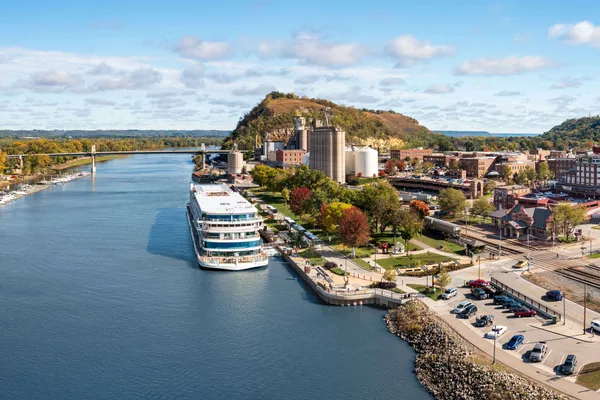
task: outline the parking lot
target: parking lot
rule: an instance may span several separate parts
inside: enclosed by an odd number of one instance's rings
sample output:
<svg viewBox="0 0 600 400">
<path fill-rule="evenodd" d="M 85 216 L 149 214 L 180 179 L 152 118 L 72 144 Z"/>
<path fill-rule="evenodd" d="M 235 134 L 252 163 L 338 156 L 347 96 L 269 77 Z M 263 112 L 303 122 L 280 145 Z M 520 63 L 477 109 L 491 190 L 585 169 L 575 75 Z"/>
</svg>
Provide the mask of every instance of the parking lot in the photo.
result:
<svg viewBox="0 0 600 400">
<path fill-rule="evenodd" d="M 513 313 L 499 305 L 494 305 L 492 299 L 477 300 L 470 294 L 470 289 L 459 287 L 457 295 L 449 300 L 439 300 L 446 303 L 448 315 L 459 302 L 469 300 L 478 307 L 477 316 L 486 314 L 494 316 L 493 325 L 484 327 L 475 327 L 476 315 L 466 319 L 455 317 L 480 336 L 482 340 L 493 341 L 484 337 L 487 332 L 491 331 L 494 325 L 500 325 L 507 327 L 507 331 L 496 340 L 497 351 L 507 352 L 520 359 L 525 363 L 529 363 L 550 375 L 561 376 L 557 371 L 557 367 L 562 364 L 568 354 L 576 354 L 578 361 L 576 370 L 572 377 L 564 377 L 574 381 L 577 373 L 582 366 L 589 362 L 597 361 L 599 350 L 596 344 L 550 331 L 557 326 L 544 326 L 545 320 L 539 316 L 518 318 L 513 316 Z M 529 355 L 535 344 L 544 340 L 548 346 L 548 351 L 542 362 L 536 363 L 529 361 Z M 523 344 L 515 350 L 504 350 L 504 345 L 510 340 L 512 336 L 519 334 L 524 336 Z"/>
</svg>

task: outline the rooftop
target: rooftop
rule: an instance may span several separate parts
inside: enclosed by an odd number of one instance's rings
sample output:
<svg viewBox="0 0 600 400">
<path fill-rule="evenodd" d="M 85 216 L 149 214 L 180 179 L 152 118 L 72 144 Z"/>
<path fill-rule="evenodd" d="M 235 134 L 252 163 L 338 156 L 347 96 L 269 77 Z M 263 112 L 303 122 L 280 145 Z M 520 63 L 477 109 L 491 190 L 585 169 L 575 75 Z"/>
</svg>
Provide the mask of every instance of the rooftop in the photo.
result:
<svg viewBox="0 0 600 400">
<path fill-rule="evenodd" d="M 238 193 L 233 191 L 226 184 L 193 184 L 195 192 L 195 197 L 202 211 L 208 214 L 229 213 L 231 214 L 255 212 L 256 208 Z"/>
</svg>

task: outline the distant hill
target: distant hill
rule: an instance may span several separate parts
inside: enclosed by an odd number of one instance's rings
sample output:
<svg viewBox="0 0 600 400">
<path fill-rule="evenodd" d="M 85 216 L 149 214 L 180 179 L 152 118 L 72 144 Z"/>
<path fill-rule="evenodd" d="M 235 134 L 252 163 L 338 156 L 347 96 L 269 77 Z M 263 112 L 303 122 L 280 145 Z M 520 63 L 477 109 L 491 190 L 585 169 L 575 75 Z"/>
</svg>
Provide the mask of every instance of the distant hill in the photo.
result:
<svg viewBox="0 0 600 400">
<path fill-rule="evenodd" d="M 457 137 L 534 137 L 540 135 L 537 133 L 492 133 L 485 131 L 452 131 L 434 130 L 434 132 L 442 134 L 446 136 Z"/>
<path fill-rule="evenodd" d="M 16 137 L 20 138 L 31 137 L 44 137 L 48 138 L 67 137 L 79 138 L 86 137 L 179 137 L 224 137 L 230 134 L 230 131 L 210 130 L 0 130 L 0 137 Z"/>
<path fill-rule="evenodd" d="M 542 139 L 553 141 L 556 145 L 560 142 L 568 144 L 574 144 L 577 142 L 600 142 L 600 116 L 594 116 L 567 120 L 560 124 L 554 127 L 549 131 L 541 135 Z"/>
<path fill-rule="evenodd" d="M 443 136 L 432 132 L 413 118 L 391 111 L 385 111 L 361 109 L 339 105 L 327 100 L 302 97 L 300 98 L 293 94 L 286 94 L 278 92 L 271 92 L 262 101 L 245 115 L 224 142 L 225 148 L 237 143 L 240 148 L 249 149 L 253 148 L 256 135 L 262 140 L 268 135 L 274 139 L 287 141 L 293 133 L 293 120 L 296 115 L 301 115 L 307 118 L 324 119 L 323 109 L 329 106 L 330 123 L 345 128 L 347 142 L 358 143 L 370 143 L 376 141 L 383 143 L 392 143 L 396 146 L 427 146 L 440 140 Z"/>
</svg>

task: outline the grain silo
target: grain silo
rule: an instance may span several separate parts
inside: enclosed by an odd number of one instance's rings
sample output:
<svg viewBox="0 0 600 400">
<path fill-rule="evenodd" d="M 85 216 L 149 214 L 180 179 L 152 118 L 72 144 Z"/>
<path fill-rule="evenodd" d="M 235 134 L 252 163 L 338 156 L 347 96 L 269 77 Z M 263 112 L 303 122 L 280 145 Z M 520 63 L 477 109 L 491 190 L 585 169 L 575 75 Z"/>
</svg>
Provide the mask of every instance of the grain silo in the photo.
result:
<svg viewBox="0 0 600 400">
<path fill-rule="evenodd" d="M 354 170 L 356 175 L 360 174 L 364 177 L 370 177 L 377 176 L 378 170 L 378 151 L 370 147 L 366 146 L 356 150 L 354 158 Z"/>
<path fill-rule="evenodd" d="M 243 167 L 244 165 L 243 154 L 236 150 L 229 152 L 227 157 L 228 173 L 231 174 L 238 174 L 242 173 Z"/>
<path fill-rule="evenodd" d="M 346 172 L 345 163 L 346 158 L 345 139 L 345 131 L 340 128 L 332 126 L 321 126 L 320 121 L 314 119 L 311 137 L 310 150 L 310 168 L 316 170 L 320 170 L 324 172 L 326 176 L 339 183 L 345 183 L 345 176 Z"/>
</svg>

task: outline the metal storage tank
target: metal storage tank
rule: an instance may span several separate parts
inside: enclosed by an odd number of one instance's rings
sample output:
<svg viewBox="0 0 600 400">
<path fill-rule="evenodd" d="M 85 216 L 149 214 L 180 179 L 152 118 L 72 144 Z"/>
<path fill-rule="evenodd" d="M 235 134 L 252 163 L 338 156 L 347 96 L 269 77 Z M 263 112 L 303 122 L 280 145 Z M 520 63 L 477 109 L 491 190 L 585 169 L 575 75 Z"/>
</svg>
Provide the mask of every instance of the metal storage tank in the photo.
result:
<svg viewBox="0 0 600 400">
<path fill-rule="evenodd" d="M 244 165 L 243 156 L 242 152 L 237 151 L 233 151 L 229 153 L 228 154 L 228 173 L 231 174 L 237 174 L 241 173 Z"/>
<path fill-rule="evenodd" d="M 355 160 L 356 152 L 354 146 L 350 147 L 347 147 L 345 153 L 345 170 L 346 174 L 354 174 L 355 172 Z"/>
<path fill-rule="evenodd" d="M 362 173 L 362 177 L 372 177 L 373 175 L 377 176 L 378 170 L 378 151 L 369 147 L 365 147 L 356 151 L 354 159 L 355 174 Z"/>
</svg>

